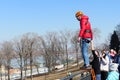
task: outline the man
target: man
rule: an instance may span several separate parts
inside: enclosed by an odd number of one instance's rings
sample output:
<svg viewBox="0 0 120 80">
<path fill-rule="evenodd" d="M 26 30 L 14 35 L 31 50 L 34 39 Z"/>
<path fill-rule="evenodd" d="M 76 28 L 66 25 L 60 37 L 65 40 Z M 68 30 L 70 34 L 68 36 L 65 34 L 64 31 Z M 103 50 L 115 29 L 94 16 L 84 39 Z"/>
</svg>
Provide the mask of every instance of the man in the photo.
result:
<svg viewBox="0 0 120 80">
<path fill-rule="evenodd" d="M 91 67 L 90 66 L 89 58 L 88 53 L 89 42 L 93 39 L 92 31 L 88 16 L 84 15 L 83 12 L 79 11 L 75 14 L 75 18 L 76 17 L 79 22 L 80 20 L 80 30 L 78 38 L 78 42 L 80 42 L 80 40 L 82 40 L 82 44 L 81 48 L 82 54 L 84 61 L 84 66 L 82 67 L 87 68 Z"/>
</svg>

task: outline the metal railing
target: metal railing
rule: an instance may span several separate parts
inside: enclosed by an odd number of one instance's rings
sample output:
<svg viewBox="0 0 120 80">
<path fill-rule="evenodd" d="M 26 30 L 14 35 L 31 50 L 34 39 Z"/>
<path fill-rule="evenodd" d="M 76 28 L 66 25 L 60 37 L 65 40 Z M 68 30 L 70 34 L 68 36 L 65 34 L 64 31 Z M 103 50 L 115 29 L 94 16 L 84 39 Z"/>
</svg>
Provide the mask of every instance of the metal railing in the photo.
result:
<svg viewBox="0 0 120 80">
<path fill-rule="evenodd" d="M 80 72 L 72 74 L 60 79 L 60 80 L 91 80 L 91 73 L 90 72 L 86 72 L 82 71 L 84 72 Z M 75 79 L 74 78 L 77 76 L 77 78 Z"/>
</svg>

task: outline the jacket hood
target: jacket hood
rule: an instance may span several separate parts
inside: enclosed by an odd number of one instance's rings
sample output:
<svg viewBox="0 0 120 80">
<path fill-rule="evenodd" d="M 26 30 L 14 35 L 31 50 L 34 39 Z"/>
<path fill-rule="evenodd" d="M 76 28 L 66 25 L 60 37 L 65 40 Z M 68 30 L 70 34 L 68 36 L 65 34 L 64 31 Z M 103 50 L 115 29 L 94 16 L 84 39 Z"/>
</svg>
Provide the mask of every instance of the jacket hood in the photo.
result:
<svg viewBox="0 0 120 80">
<path fill-rule="evenodd" d="M 109 70 L 112 71 L 118 71 L 118 64 L 116 63 L 111 63 L 109 67 Z"/>
</svg>

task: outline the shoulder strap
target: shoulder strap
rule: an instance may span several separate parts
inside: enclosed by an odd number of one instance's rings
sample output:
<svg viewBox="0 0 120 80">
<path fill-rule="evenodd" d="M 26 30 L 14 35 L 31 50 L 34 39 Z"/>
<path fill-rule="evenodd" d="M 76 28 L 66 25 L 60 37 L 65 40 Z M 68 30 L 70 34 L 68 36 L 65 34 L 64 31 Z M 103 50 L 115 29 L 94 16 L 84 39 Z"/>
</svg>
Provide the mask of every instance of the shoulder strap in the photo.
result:
<svg viewBox="0 0 120 80">
<path fill-rule="evenodd" d="M 88 19 L 85 24 L 86 26 L 88 22 Z"/>
</svg>

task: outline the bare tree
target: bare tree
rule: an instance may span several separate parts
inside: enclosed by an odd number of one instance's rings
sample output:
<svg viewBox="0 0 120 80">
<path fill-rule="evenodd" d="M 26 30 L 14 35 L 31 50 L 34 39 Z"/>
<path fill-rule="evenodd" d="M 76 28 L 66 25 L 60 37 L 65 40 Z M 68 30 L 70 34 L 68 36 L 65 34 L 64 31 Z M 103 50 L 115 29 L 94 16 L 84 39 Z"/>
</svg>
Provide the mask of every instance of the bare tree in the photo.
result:
<svg viewBox="0 0 120 80">
<path fill-rule="evenodd" d="M 11 60 L 13 57 L 13 43 L 11 42 L 6 41 L 2 44 L 2 48 L 1 49 L 4 54 L 5 58 L 4 56 L 4 60 L 5 60 L 8 72 L 8 80 L 10 80 L 10 70 L 11 64 L 10 66 Z"/>
<path fill-rule="evenodd" d="M 61 39 L 61 42 L 63 46 L 63 48 L 65 52 L 66 56 L 67 68 L 68 70 L 68 51 L 70 50 L 68 50 L 70 46 L 71 36 L 71 31 L 70 30 L 66 30 L 64 31 L 60 31 L 60 36 L 62 37 L 58 37 Z"/>
<path fill-rule="evenodd" d="M 96 47 L 97 49 L 101 50 L 106 49 L 104 50 L 109 50 L 110 40 L 110 38 L 112 34 L 109 34 L 108 37 L 106 37 L 105 41 Z"/>
<path fill-rule="evenodd" d="M 78 36 L 78 32 L 80 31 L 75 31 L 73 36 L 72 37 L 71 42 L 73 49 L 74 52 L 75 50 L 76 56 L 77 67 L 79 64 L 79 57 L 78 53 L 80 45 L 79 43 L 78 45 L 78 39 L 77 41 Z"/>
<path fill-rule="evenodd" d="M 3 62 L 4 58 L 3 53 L 0 51 L 0 68 L 1 68 L 3 67 L 1 66 L 5 63 Z M 3 75 L 2 69 L 1 70 L 0 72 L 1 76 L 0 74 L 1 78 L 0 80 L 4 80 L 2 78 L 2 73 Z"/>
<path fill-rule="evenodd" d="M 22 38 L 18 41 L 15 41 L 15 49 L 16 53 L 18 53 L 20 60 L 21 75 L 21 79 L 23 79 L 23 73 L 22 72 L 24 68 L 25 70 L 25 76 L 26 74 L 26 67 L 29 59 L 31 74 L 31 80 L 33 79 L 32 73 L 33 59 L 33 53 L 34 53 L 36 49 L 35 45 L 36 46 L 38 35 L 34 33 L 27 33 L 23 35 L 22 34 Z"/>
<path fill-rule="evenodd" d="M 43 55 L 45 59 L 46 65 L 49 69 L 50 72 L 52 68 L 53 71 L 54 69 L 54 67 L 56 63 L 56 61 L 58 57 L 57 55 L 58 51 L 58 40 L 57 33 L 53 32 L 48 32 L 46 35 L 44 40 L 42 40 L 43 53 L 45 53 Z"/>
<path fill-rule="evenodd" d="M 100 37 L 101 31 L 98 29 L 100 28 L 93 28 L 93 37 L 95 45 L 98 45 L 100 41 L 100 39 L 101 35 Z"/>
<path fill-rule="evenodd" d="M 31 80 L 33 79 L 32 71 L 33 67 L 32 69 L 33 63 L 33 54 L 36 48 L 36 46 L 38 35 L 34 33 L 25 33 L 27 34 L 23 35 L 24 40 L 25 38 L 25 42 L 26 46 L 25 44 L 26 48 L 26 54 L 27 52 L 30 56 L 30 62 L 31 76 Z"/>
<path fill-rule="evenodd" d="M 27 62 L 27 60 L 26 60 L 28 55 L 26 52 L 26 47 L 25 40 L 23 39 L 19 40 L 16 41 L 15 39 L 15 44 L 14 49 L 17 54 L 18 54 L 18 58 L 17 56 L 18 61 L 20 61 L 19 63 L 20 63 L 21 76 L 21 80 L 23 80 L 23 69 L 26 61 Z M 25 77 L 26 79 L 26 75 L 25 73 Z M 26 74 L 26 69 L 25 72 Z M 19 60 L 19 59 L 20 59 L 21 60 Z M 24 63 L 23 64 L 23 62 L 24 62 Z"/>
</svg>

